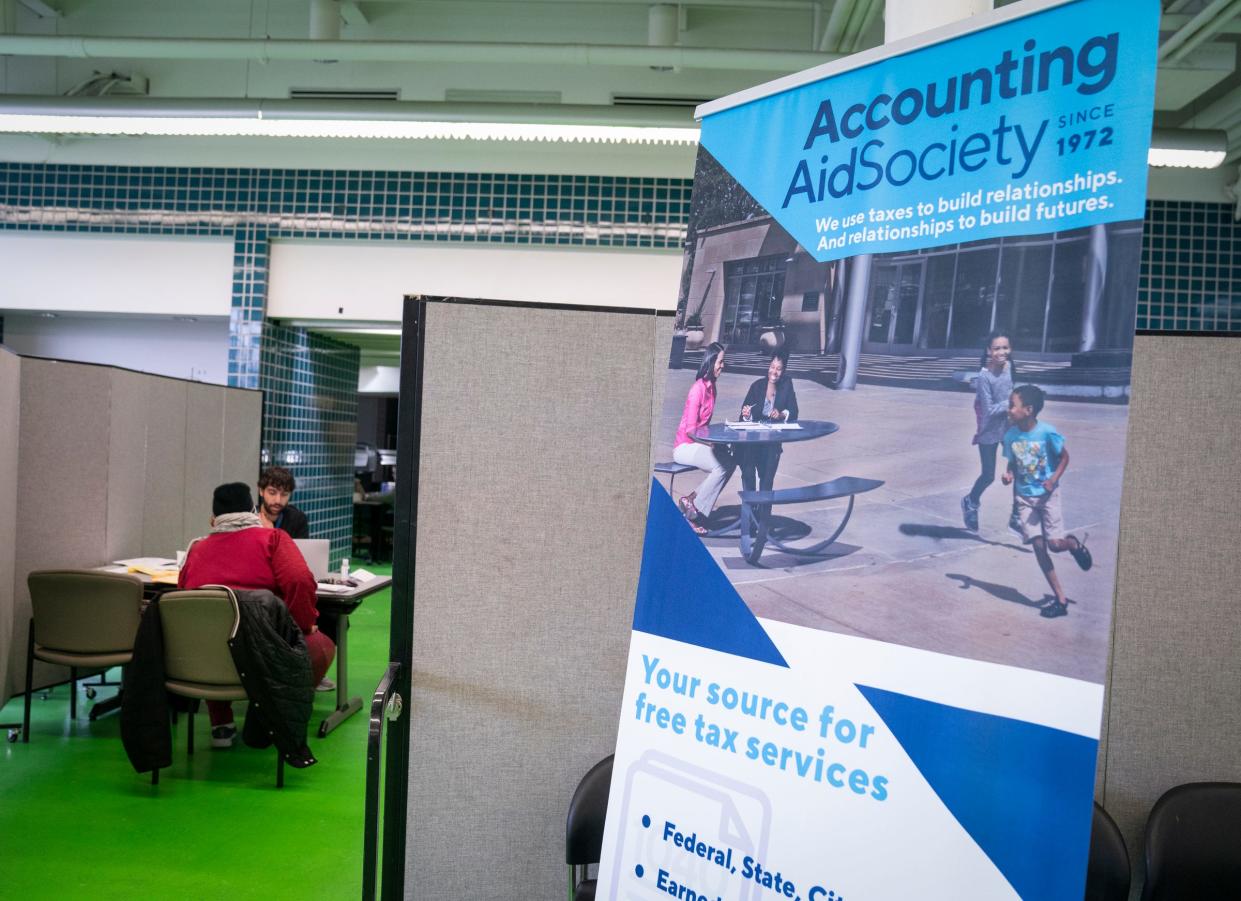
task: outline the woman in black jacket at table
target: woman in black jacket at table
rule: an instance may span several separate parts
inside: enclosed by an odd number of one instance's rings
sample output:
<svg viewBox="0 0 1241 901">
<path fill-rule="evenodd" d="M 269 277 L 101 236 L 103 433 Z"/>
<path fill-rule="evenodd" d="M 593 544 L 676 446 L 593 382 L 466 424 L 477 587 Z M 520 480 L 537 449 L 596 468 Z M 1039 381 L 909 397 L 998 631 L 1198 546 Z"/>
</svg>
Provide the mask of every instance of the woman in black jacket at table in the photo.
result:
<svg viewBox="0 0 1241 901">
<path fill-rule="evenodd" d="M 780 347 L 771 356 L 766 377 L 758 379 L 750 386 L 742 406 L 740 418 L 748 421 L 777 423 L 797 421 L 798 407 L 792 378 L 787 374 L 788 352 Z M 737 445 L 743 490 L 755 490 L 756 482 L 759 490 L 771 490 L 781 454 L 781 446 L 777 443 L 761 447 Z"/>
</svg>

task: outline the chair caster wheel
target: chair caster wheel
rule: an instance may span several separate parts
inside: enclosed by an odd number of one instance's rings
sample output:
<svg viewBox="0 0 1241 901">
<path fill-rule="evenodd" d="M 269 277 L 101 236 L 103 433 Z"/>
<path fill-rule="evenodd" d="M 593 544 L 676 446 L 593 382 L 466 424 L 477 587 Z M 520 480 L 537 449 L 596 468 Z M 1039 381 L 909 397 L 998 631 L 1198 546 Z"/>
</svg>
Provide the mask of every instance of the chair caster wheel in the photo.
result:
<svg viewBox="0 0 1241 901">
<path fill-rule="evenodd" d="M 87 687 L 85 690 L 85 694 L 88 699 L 94 699 L 96 696 L 96 690 L 92 687 Z"/>
<path fill-rule="evenodd" d="M 16 743 L 20 735 L 20 729 L 9 729 L 7 733 L 7 743 Z"/>
</svg>

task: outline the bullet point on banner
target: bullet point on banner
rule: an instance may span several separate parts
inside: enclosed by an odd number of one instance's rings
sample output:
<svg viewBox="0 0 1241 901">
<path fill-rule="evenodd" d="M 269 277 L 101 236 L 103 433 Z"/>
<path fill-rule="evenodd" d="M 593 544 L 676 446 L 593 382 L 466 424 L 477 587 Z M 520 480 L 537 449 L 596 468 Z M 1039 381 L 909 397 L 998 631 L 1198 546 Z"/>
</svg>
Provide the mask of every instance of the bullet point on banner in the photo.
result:
<svg viewBox="0 0 1241 901">
<path fill-rule="evenodd" d="M 649 815 L 643 815 L 641 822 L 644 828 L 649 828 L 651 823 Z"/>
<path fill-rule="evenodd" d="M 644 868 L 640 864 L 635 867 L 635 873 L 637 877 L 641 878 L 644 874 Z"/>
</svg>

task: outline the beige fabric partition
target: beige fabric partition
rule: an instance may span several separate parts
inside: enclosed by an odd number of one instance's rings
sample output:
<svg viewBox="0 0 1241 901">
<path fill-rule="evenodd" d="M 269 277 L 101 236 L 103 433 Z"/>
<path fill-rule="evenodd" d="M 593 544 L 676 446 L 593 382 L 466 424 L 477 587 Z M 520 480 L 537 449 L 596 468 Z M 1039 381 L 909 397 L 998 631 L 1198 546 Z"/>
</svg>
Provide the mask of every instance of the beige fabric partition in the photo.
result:
<svg viewBox="0 0 1241 901">
<path fill-rule="evenodd" d="M 579 778 L 614 746 L 648 493 L 653 387 L 665 375 L 672 321 L 644 313 L 432 303 L 427 306 L 416 556 L 406 893 L 425 901 L 463 897 L 549 899 L 564 896 L 564 819 L 570 796 Z"/>
<path fill-rule="evenodd" d="M 12 640 L 13 631 L 15 549 L 17 531 L 16 500 L 18 480 L 18 437 L 20 418 L 20 358 L 0 346 L 0 655 L 4 655 Z M 11 679 L 7 668 L 0 658 L 0 705 L 12 694 Z"/>
<path fill-rule="evenodd" d="M 8 570 L 0 559 L 0 672 L 7 674 L 7 684 L 0 682 L 0 704 L 24 684 L 25 646 L 30 612 L 26 578 L 32 570 L 56 567 L 91 567 L 116 559 L 141 556 L 171 557 L 209 527 L 211 489 L 224 480 L 254 481 L 258 470 L 262 397 L 260 392 L 206 385 L 101 366 L 16 356 L 0 354 L 0 422 L 4 421 L 9 394 L 19 397 L 20 426 L 0 438 L 0 466 L 9 442 L 16 463 L 3 471 L 15 474 L 15 503 L 7 508 L 2 503 L 5 485 L 0 482 L 0 510 L 13 509 L 13 558 Z M 36 685 L 64 680 L 64 669 L 36 663 Z"/>
<path fill-rule="evenodd" d="M 570 794 L 582 772 L 612 748 L 641 542 L 649 469 L 648 426 L 642 410 L 658 410 L 670 339 L 668 321 L 635 316 L 434 304 L 428 310 L 418 520 L 406 894 L 427 901 L 459 897 L 554 898 L 563 893 L 563 821 Z M 1240 506 L 1241 340 L 1170 336 L 1137 338 L 1112 656 L 1097 795 L 1123 828 L 1140 891 L 1143 824 L 1161 792 L 1186 780 L 1241 780 L 1241 618 L 1235 608 L 1241 569 L 1235 534 Z M 464 377 L 460 359 L 488 360 Z"/>
<path fill-rule="evenodd" d="M 1136 347 L 1125 488 L 1122 511 L 1116 611 L 1102 775 L 1102 801 L 1124 831 L 1137 882 L 1141 874 L 1143 824 L 1152 805 L 1165 790 L 1183 782 L 1206 780 L 1241 781 L 1241 614 L 1238 609 L 1241 563 L 1237 535 L 1241 495 L 1241 340 L 1230 338 L 1139 336 Z"/>
</svg>

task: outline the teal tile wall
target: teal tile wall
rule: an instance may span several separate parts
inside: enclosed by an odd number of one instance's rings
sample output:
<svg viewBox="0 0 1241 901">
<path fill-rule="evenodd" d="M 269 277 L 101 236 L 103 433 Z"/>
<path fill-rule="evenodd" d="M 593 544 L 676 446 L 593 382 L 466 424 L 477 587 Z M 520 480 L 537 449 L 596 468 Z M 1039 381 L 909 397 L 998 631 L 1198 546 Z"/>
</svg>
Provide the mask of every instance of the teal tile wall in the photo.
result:
<svg viewBox="0 0 1241 901">
<path fill-rule="evenodd" d="M 312 537 L 331 539 L 331 566 L 349 553 L 352 537 L 353 462 L 356 436 L 359 353 L 358 348 L 298 329 L 262 323 L 259 386 L 264 392 L 263 454 L 266 462 L 290 469 L 297 482 L 293 501 L 309 518 Z"/>
<path fill-rule="evenodd" d="M 264 443 L 273 454 L 301 453 L 308 462 L 293 467 L 301 481 L 296 498 L 332 536 L 346 535 L 344 503 L 350 492 L 356 382 L 356 352 L 350 365 L 346 347 L 265 323 L 270 240 L 277 238 L 301 238 L 680 249 L 685 241 L 692 185 L 689 179 L 554 175 L 195 167 L 137 167 L 0 163 L 0 229 L 149 234 L 231 236 L 235 243 L 230 325 L 229 384 L 268 390 Z M 1146 218 L 1137 325 L 1147 331 L 1241 332 L 1241 231 L 1230 204 L 1150 201 Z M 332 410 L 312 405 L 330 397 Z M 338 557 L 347 538 L 333 544 Z"/>
<path fill-rule="evenodd" d="M 0 228 L 126 233 L 233 235 L 236 245 L 229 383 L 246 387 L 257 386 L 258 345 L 266 295 L 267 243 L 272 238 L 342 238 L 385 241 L 405 240 L 679 249 L 685 240 L 691 190 L 691 180 L 554 175 L 189 167 L 131 167 L 0 163 Z M 1143 331 L 1241 332 L 1241 232 L 1230 204 L 1151 200 L 1148 204 L 1137 325 Z"/>
<path fill-rule="evenodd" d="M 1167 332 L 1180 331 L 1220 333 L 1241 333 L 1241 222 L 1236 221 L 1233 204 L 1154 200 L 1147 203 L 1137 317 L 1139 329 Z"/>
<path fill-rule="evenodd" d="M 131 167 L 0 163 L 0 228 L 56 231 L 230 236 L 234 242 L 228 375 L 230 385 L 265 389 L 264 444 L 274 462 L 287 464 L 299 481 L 295 502 L 310 515 L 315 536 L 333 538 L 333 563 L 346 552 L 351 536 L 352 461 L 356 424 L 357 353 L 349 347 L 265 323 L 270 241 L 274 238 L 347 238 L 352 240 L 481 242 L 507 244 L 680 249 L 685 238 L 691 188 L 690 180 L 553 175 L 181 167 Z"/>
</svg>

